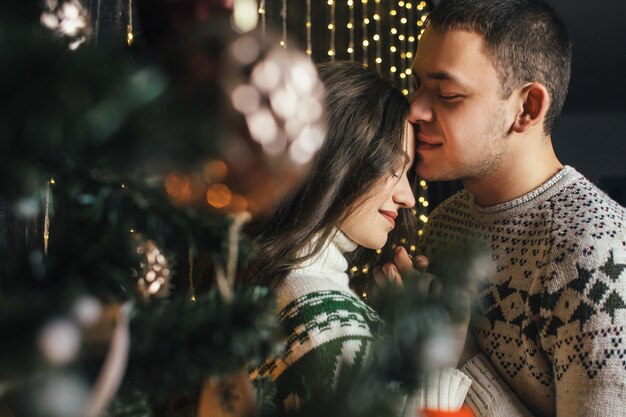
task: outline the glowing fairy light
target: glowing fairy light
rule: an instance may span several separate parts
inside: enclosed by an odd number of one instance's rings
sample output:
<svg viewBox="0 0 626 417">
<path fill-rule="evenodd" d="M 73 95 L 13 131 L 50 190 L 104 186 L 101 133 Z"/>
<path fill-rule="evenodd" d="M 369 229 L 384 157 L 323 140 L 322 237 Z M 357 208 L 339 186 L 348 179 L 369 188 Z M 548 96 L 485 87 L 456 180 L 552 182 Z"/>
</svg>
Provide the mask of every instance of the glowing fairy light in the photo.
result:
<svg viewBox="0 0 626 417">
<path fill-rule="evenodd" d="M 129 47 L 133 44 L 134 40 L 133 19 L 133 8 L 132 4 L 133 4 L 132 0 L 129 0 L 128 5 L 128 15 L 127 36 L 127 43 Z"/>
<path fill-rule="evenodd" d="M 306 51 L 307 55 L 311 56 L 312 54 L 312 30 L 311 7 L 311 0 L 307 0 L 306 5 L 306 29 L 307 47 Z"/>
<path fill-rule="evenodd" d="M 265 36 L 266 32 L 266 1 L 264 0 L 260 0 L 260 4 L 259 7 L 258 12 L 261 17 L 261 27 L 262 35 Z"/>
<path fill-rule="evenodd" d="M 282 39 L 280 43 L 283 48 L 286 48 L 287 44 L 287 0 L 283 0 L 282 3 L 281 13 L 282 25 Z"/>
<path fill-rule="evenodd" d="M 336 32 L 336 23 L 335 19 L 336 5 L 334 0 L 328 0 L 327 4 L 329 5 L 330 11 L 330 22 L 328 26 L 330 33 L 330 43 L 329 47 L 328 54 L 332 61 L 336 60 L 335 59 L 336 53 L 336 42 L 335 38 Z"/>
<path fill-rule="evenodd" d="M 349 45 L 347 51 L 350 56 L 350 60 L 354 61 L 355 54 L 354 43 L 354 33 L 355 15 L 354 0 L 348 0 L 347 3 L 349 10 L 349 21 L 347 25 L 349 32 Z"/>
<path fill-rule="evenodd" d="M 393 2 L 390 7 L 392 8 L 389 13 L 390 17 L 389 18 L 390 33 L 389 40 L 389 47 L 390 55 L 389 53 L 390 66 L 389 71 L 391 79 L 396 79 L 396 70 L 397 72 L 396 63 L 396 58 L 395 54 L 397 50 L 395 43 L 395 36 L 397 33 L 397 29 L 395 26 L 395 19 L 397 12 L 393 7 Z"/>
<path fill-rule="evenodd" d="M 376 43 L 376 56 L 375 60 L 376 68 L 380 73 L 382 61 L 382 48 L 381 35 L 380 37 L 381 31 L 381 0 L 376 0 L 375 3 L 376 8 L 375 9 L 375 14 L 373 17 L 375 21 L 376 29 L 375 34 L 373 38 Z"/>
<path fill-rule="evenodd" d="M 367 67 L 369 64 L 369 59 L 368 52 L 369 48 L 368 31 L 368 26 L 370 22 L 368 15 L 369 11 L 368 10 L 368 0 L 361 0 L 362 6 L 362 14 L 363 18 L 362 25 L 363 36 L 362 47 L 362 59 L 363 65 Z"/>
</svg>

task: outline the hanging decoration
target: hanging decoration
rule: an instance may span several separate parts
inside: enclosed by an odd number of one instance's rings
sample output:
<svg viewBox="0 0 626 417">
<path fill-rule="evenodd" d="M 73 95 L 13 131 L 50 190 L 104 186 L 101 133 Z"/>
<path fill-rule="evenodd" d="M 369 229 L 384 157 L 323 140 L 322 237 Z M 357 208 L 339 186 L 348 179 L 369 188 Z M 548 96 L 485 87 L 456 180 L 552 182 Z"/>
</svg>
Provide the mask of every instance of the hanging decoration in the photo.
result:
<svg viewBox="0 0 626 417">
<path fill-rule="evenodd" d="M 355 57 L 354 41 L 355 35 L 355 30 L 354 26 L 355 22 L 355 15 L 354 0 L 348 0 L 347 3 L 349 10 L 349 20 L 346 26 L 349 32 L 349 42 L 347 51 L 350 57 L 350 61 L 354 61 Z"/>
<path fill-rule="evenodd" d="M 127 35 L 127 43 L 129 47 L 133 45 L 134 39 L 133 18 L 133 0 L 128 0 L 128 14 Z"/>
<path fill-rule="evenodd" d="M 287 0 L 282 0 L 281 16 L 282 22 L 282 38 L 280 44 L 283 48 L 287 48 Z"/>
<path fill-rule="evenodd" d="M 328 25 L 330 42 L 328 53 L 331 61 L 335 61 L 336 51 L 336 40 L 335 36 L 336 32 L 336 26 L 335 28 L 336 23 L 335 14 L 336 11 L 335 6 L 335 0 L 328 0 L 328 4 L 330 8 L 330 21 Z"/>
<path fill-rule="evenodd" d="M 368 0 L 361 0 L 362 4 L 362 14 L 363 18 L 362 23 L 363 38 L 362 43 L 362 61 L 363 65 L 367 67 L 369 64 L 368 48 L 369 48 L 368 30 L 368 26 L 370 22 L 368 15 Z"/>
<path fill-rule="evenodd" d="M 263 36 L 267 35 L 266 34 L 266 0 L 260 0 L 260 3 L 258 11 L 261 16 L 261 31 Z"/>
<path fill-rule="evenodd" d="M 375 60 L 377 72 L 381 73 L 382 59 L 382 50 L 381 27 L 381 0 L 375 0 L 375 12 L 374 17 L 376 29 L 373 39 L 376 45 L 376 56 Z"/>
<path fill-rule="evenodd" d="M 64 1 L 54 0 L 48 0 L 44 2 L 44 10 L 40 17 L 40 21 L 43 26 L 55 32 L 57 36 L 67 39 L 69 49 L 74 50 L 90 38 L 92 31 L 88 11 L 79 0 L 68 0 Z"/>
<path fill-rule="evenodd" d="M 306 43 L 307 47 L 306 51 L 307 55 L 312 56 L 312 30 L 311 7 L 311 0 L 307 0 L 306 9 Z"/>
<path fill-rule="evenodd" d="M 47 255 L 48 249 L 48 245 L 50 234 L 50 208 L 52 195 L 51 192 L 51 186 L 55 184 L 55 181 L 52 177 L 47 183 L 45 195 L 44 210 L 44 229 L 43 236 L 44 250 L 44 254 Z"/>
</svg>

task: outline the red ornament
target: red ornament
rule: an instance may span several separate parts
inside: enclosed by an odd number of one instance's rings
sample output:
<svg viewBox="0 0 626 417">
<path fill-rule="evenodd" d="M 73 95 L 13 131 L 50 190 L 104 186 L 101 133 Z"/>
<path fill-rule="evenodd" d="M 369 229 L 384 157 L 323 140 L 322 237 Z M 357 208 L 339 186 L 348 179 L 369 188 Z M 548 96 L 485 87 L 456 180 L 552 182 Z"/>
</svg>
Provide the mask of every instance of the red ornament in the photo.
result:
<svg viewBox="0 0 626 417">
<path fill-rule="evenodd" d="M 428 410 L 423 410 L 419 412 L 422 417 L 474 417 L 473 413 L 467 406 L 463 406 L 460 410 L 456 411 L 450 411 Z"/>
</svg>

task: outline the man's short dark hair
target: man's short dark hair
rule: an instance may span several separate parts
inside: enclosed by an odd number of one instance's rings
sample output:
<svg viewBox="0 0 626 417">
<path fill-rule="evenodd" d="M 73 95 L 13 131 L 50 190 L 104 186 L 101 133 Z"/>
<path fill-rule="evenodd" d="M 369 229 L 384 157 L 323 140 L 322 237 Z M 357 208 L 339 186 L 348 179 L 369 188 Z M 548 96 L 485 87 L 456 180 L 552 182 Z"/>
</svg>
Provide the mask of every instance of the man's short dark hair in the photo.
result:
<svg viewBox="0 0 626 417">
<path fill-rule="evenodd" d="M 478 33 L 484 37 L 487 55 L 491 58 L 498 73 L 503 94 L 507 97 L 517 88 L 528 82 L 538 82 L 544 85 L 550 93 L 551 102 L 545 121 L 545 133 L 550 134 L 561 112 L 567 93 L 570 78 L 572 49 L 569 34 L 564 24 L 552 7 L 542 0 L 442 0 L 429 15 L 428 24 L 438 31 L 461 29 Z"/>
</svg>

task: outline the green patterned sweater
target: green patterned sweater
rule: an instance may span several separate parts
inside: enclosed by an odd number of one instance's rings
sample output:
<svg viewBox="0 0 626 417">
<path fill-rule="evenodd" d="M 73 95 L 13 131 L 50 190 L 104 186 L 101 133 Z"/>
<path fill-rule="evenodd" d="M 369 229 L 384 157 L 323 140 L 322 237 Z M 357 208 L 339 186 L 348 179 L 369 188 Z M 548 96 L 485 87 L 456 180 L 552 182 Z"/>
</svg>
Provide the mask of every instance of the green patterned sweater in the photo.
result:
<svg viewBox="0 0 626 417">
<path fill-rule="evenodd" d="M 338 232 L 321 253 L 288 275 L 275 290 L 278 303 L 278 316 L 287 335 L 284 352 L 280 356 L 268 359 L 264 364 L 250 374 L 253 379 L 256 375 L 269 376 L 277 383 L 279 400 L 286 409 L 295 407 L 302 395 L 310 395 L 316 398 L 323 398 L 333 391 L 337 377 L 343 367 L 350 367 L 357 371 L 367 362 L 373 339 L 381 335 L 383 324 L 378 315 L 349 288 L 348 264 L 343 254 L 356 249 L 356 244 L 348 239 L 343 233 Z M 420 395 L 414 406 L 454 410 L 460 408 L 471 382 L 461 371 L 447 370 L 439 375 L 436 386 L 429 388 L 428 393 Z"/>
<path fill-rule="evenodd" d="M 492 207 L 481 207 L 474 203 L 471 193 L 461 191 L 433 210 L 422 239 L 423 249 L 435 270 L 449 258 L 448 250 L 460 242 L 478 239 L 488 246 L 495 269 L 480 292 L 478 313 L 473 322 L 474 332 L 479 345 L 501 377 L 535 416 L 596 416 L 609 417 L 626 415 L 626 211 L 571 167 L 566 167 L 538 189 L 513 201 Z M 473 382 L 467 399 L 481 415 L 495 415 L 488 410 L 498 401 L 479 389 L 489 381 L 480 384 Z"/>
</svg>

